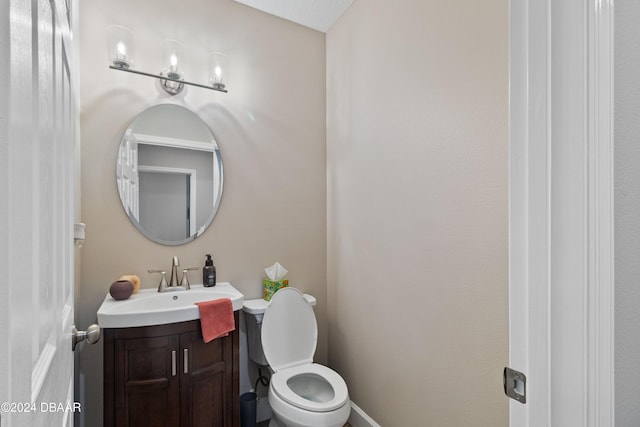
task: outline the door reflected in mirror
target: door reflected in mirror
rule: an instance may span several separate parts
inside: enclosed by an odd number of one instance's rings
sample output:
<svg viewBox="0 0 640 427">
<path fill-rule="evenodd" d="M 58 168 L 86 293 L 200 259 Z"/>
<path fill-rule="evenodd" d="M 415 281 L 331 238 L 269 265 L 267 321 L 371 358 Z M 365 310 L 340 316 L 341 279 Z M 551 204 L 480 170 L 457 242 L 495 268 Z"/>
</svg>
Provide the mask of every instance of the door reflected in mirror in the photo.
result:
<svg viewBox="0 0 640 427">
<path fill-rule="evenodd" d="M 219 207 L 223 185 L 223 167 L 218 146 L 209 128 L 196 114 L 184 107 L 172 104 L 163 104 L 151 107 L 139 114 L 125 131 L 121 141 L 117 159 L 116 172 L 117 185 L 122 206 L 131 221 L 141 233 L 154 242 L 166 245 L 182 245 L 201 235 L 211 223 Z"/>
</svg>

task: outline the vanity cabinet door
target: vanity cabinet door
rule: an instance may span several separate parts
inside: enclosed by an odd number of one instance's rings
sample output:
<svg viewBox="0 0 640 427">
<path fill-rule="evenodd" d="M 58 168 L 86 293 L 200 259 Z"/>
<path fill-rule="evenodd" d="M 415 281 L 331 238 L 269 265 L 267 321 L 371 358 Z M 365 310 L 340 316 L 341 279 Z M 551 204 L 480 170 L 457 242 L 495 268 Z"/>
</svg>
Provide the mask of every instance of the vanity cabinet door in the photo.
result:
<svg viewBox="0 0 640 427">
<path fill-rule="evenodd" d="M 164 325 L 114 329 L 104 329 L 104 427 L 239 427 L 239 315 L 237 310 L 234 314 L 236 329 L 227 336 L 204 344 L 199 320 Z"/>
<path fill-rule="evenodd" d="M 183 368 L 180 387 L 181 401 L 181 416 L 182 426 L 195 427 L 232 427 L 234 419 L 233 415 L 233 384 L 233 367 L 232 336 L 219 338 L 205 344 L 199 331 L 180 334 L 180 346 L 182 353 Z"/>
<path fill-rule="evenodd" d="M 174 427 L 179 425 L 179 403 L 177 399 L 179 384 L 178 358 L 176 352 L 178 345 L 178 337 L 174 335 L 146 338 L 120 340 L 116 341 L 115 380 L 115 425 L 124 427 L 153 426 L 159 426 Z"/>
</svg>

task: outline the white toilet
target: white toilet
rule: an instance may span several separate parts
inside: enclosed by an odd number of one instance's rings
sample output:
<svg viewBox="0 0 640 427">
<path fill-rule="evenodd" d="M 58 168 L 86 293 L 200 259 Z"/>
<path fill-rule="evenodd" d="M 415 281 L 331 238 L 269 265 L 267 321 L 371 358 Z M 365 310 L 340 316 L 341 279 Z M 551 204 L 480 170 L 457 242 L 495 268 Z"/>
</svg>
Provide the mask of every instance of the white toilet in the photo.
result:
<svg viewBox="0 0 640 427">
<path fill-rule="evenodd" d="M 269 427 L 342 427 L 349 418 L 351 408 L 346 384 L 339 374 L 327 367 L 312 362 L 317 342 L 317 324 L 313 310 L 309 302 L 298 289 L 289 287 L 279 290 L 265 309 L 261 327 L 261 342 L 265 358 L 273 372 L 270 382 L 268 397 L 273 414 Z M 249 347 L 253 346 L 250 339 Z"/>
</svg>

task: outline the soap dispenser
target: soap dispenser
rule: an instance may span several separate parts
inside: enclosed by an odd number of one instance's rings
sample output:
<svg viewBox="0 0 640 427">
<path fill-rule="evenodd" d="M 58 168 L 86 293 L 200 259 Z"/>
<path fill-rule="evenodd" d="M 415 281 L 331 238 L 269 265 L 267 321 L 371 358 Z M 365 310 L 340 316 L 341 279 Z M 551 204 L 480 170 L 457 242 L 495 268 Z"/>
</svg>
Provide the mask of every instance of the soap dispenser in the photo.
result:
<svg viewBox="0 0 640 427">
<path fill-rule="evenodd" d="M 212 287 L 216 285 L 216 269 L 213 263 L 212 256 L 211 254 L 206 254 L 207 258 L 205 262 L 205 266 L 203 268 L 203 285 L 206 287 Z"/>
</svg>

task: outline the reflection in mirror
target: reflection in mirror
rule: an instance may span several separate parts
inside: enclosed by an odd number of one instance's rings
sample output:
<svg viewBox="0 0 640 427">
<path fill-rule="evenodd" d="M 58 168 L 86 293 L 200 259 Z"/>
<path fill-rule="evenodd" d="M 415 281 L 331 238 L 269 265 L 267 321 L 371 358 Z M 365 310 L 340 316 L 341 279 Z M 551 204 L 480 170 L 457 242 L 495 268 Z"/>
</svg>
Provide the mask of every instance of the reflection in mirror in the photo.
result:
<svg viewBox="0 0 640 427">
<path fill-rule="evenodd" d="M 184 107 L 172 104 L 163 104 L 149 108 L 138 115 L 126 130 L 121 141 L 117 160 L 116 177 L 121 203 L 132 223 L 148 238 L 158 243 L 168 245 L 178 245 L 186 243 L 201 235 L 211 223 L 218 209 L 222 193 L 223 173 L 221 158 L 217 144 L 207 125 L 195 114 Z"/>
</svg>

